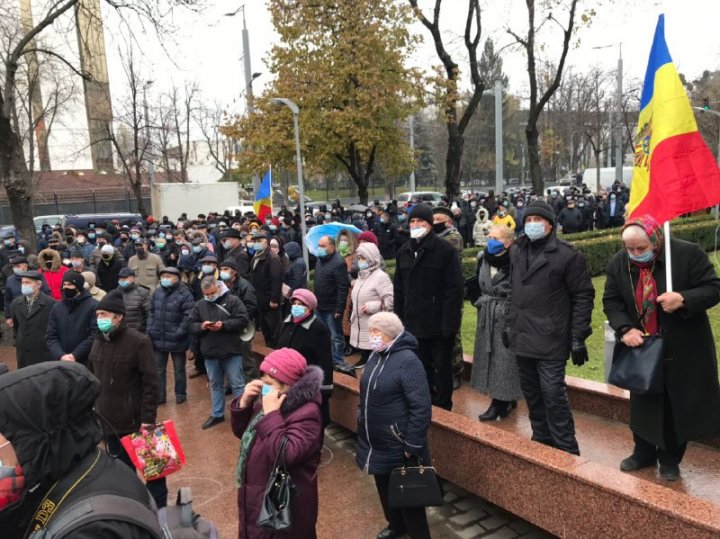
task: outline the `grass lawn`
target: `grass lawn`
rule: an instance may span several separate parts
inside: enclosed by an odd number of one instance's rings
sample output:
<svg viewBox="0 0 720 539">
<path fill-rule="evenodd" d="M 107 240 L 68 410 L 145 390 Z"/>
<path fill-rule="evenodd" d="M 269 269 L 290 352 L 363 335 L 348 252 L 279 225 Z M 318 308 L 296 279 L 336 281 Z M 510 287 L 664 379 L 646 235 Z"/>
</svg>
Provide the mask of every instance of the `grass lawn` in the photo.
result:
<svg viewBox="0 0 720 539">
<path fill-rule="evenodd" d="M 595 302 L 592 319 L 592 326 L 593 332 L 586 342 L 589 352 L 590 359 L 583 367 L 578 367 L 568 361 L 567 375 L 598 381 L 604 381 L 604 323 L 606 319 L 602 307 L 602 295 L 606 277 L 595 277 L 593 283 L 596 291 Z M 473 354 L 477 311 L 470 303 L 466 301 L 463 315 L 462 330 L 463 351 L 467 354 Z M 716 343 L 716 348 L 720 348 L 720 304 L 708 311 Z M 716 272 L 719 268 L 716 263 Z"/>
</svg>

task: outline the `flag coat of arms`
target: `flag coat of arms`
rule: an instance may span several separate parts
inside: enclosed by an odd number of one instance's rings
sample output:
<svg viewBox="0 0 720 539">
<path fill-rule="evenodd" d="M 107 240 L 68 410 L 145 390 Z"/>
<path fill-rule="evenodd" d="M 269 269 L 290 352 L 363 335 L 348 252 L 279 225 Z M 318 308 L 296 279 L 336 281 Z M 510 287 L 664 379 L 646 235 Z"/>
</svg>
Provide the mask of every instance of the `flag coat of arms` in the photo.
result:
<svg viewBox="0 0 720 539">
<path fill-rule="evenodd" d="M 629 204 L 627 212 L 629 218 L 645 215 L 650 215 L 661 224 L 683 214 L 705 209 L 720 203 L 720 172 L 714 157 L 699 133 L 690 102 L 671 57 L 664 35 L 664 15 L 660 15 L 655 33 L 643 87 L 637 133 L 634 142 L 635 157 Z"/>
</svg>

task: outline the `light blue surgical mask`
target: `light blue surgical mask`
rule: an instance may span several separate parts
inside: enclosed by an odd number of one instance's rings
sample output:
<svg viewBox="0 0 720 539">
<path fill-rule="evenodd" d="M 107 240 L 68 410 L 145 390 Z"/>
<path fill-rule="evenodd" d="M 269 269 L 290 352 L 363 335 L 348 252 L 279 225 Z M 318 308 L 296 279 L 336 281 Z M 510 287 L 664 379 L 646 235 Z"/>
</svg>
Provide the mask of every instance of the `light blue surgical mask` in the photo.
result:
<svg viewBox="0 0 720 539">
<path fill-rule="evenodd" d="M 317 250 L 317 255 L 319 258 L 323 258 L 327 256 L 328 254 L 327 250 L 324 248 L 320 248 L 320 246 Z"/>
<path fill-rule="evenodd" d="M 112 318 L 97 318 L 97 327 L 102 333 L 106 333 L 110 332 L 113 327 Z"/>
<path fill-rule="evenodd" d="M 120 288 L 128 288 L 131 284 L 131 282 L 129 281 L 120 281 L 119 280 L 118 285 Z"/>
<path fill-rule="evenodd" d="M 221 280 L 226 281 L 230 279 L 231 277 L 231 276 L 230 272 L 226 271 L 221 271 L 219 275 Z"/>
<path fill-rule="evenodd" d="M 193 252 L 197 254 L 198 252 L 199 254 L 202 250 L 202 246 L 200 245 L 196 245 L 192 247 Z"/>
<path fill-rule="evenodd" d="M 219 294 L 217 292 L 215 295 L 209 296 L 205 296 L 204 299 L 210 302 L 214 302 L 213 303 L 219 298 Z"/>
<path fill-rule="evenodd" d="M 269 384 L 263 383 L 262 389 L 261 393 L 263 397 L 267 395 L 273 391 L 274 390 L 273 386 Z"/>
<path fill-rule="evenodd" d="M 303 317 L 306 313 L 306 307 L 302 305 L 292 305 L 291 308 L 291 313 L 294 319 L 295 318 L 299 318 Z"/>
<path fill-rule="evenodd" d="M 505 250 L 505 246 L 502 241 L 498 240 L 494 238 L 490 238 L 487 242 L 487 250 L 489 254 L 495 255 Z"/>
<path fill-rule="evenodd" d="M 536 241 L 546 236 L 545 228 L 545 223 L 539 222 L 527 222 L 524 227 L 524 231 L 530 240 L 531 241 Z"/>
<path fill-rule="evenodd" d="M 205 264 L 203 264 L 201 269 L 203 273 L 208 274 L 214 273 L 215 268 L 213 265 Z"/>
<path fill-rule="evenodd" d="M 634 255 L 628 252 L 629 258 L 634 261 L 640 263 L 648 263 L 652 261 L 655 257 L 655 255 L 652 249 L 651 249 L 639 255 Z"/>
<path fill-rule="evenodd" d="M 397 220 L 400 222 L 402 222 L 406 219 L 406 215 L 404 214 L 400 214 L 397 216 Z"/>
<path fill-rule="evenodd" d="M 15 275 L 19 275 L 25 271 L 19 268 L 13 268 L 13 272 Z"/>
<path fill-rule="evenodd" d="M 165 242 L 156 241 L 155 244 L 156 247 L 161 250 L 165 248 L 166 244 Z"/>
<path fill-rule="evenodd" d="M 277 225 L 271 224 L 267 227 L 272 231 L 276 231 L 277 229 Z"/>
<path fill-rule="evenodd" d="M 369 267 L 369 263 L 367 261 L 363 260 L 358 260 L 358 266 L 359 270 L 365 270 Z"/>
<path fill-rule="evenodd" d="M 173 285 L 173 281 L 169 278 L 161 278 L 160 281 L 161 286 L 167 288 L 171 287 Z"/>
<path fill-rule="evenodd" d="M 34 287 L 31 285 L 27 285 L 23 284 L 22 286 L 21 284 L 21 292 L 23 296 L 28 296 L 32 295 L 34 291 Z"/>
<path fill-rule="evenodd" d="M 229 250 L 233 247 L 232 246 L 231 242 L 226 240 L 227 241 L 223 241 L 222 244 L 224 248 L 224 249 Z"/>
<path fill-rule="evenodd" d="M 255 242 L 253 245 L 254 252 L 262 252 L 265 248 L 264 244 L 261 242 Z"/>
</svg>

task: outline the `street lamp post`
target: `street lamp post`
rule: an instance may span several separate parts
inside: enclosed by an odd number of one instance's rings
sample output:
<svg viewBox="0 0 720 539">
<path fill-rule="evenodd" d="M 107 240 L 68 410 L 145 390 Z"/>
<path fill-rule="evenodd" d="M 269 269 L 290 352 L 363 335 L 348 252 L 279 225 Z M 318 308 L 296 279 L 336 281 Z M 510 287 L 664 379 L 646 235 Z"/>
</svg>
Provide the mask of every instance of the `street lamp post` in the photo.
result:
<svg viewBox="0 0 720 539">
<path fill-rule="evenodd" d="M 494 84 L 495 112 L 495 142 L 496 164 L 496 170 L 495 193 L 497 197 L 503 190 L 504 179 L 503 176 L 503 120 L 502 107 L 503 85 L 501 80 L 496 80 Z"/>
<path fill-rule="evenodd" d="M 293 113 L 294 129 L 296 152 L 297 178 L 298 180 L 299 202 L 301 217 L 302 249 L 304 262 L 309 272 L 309 260 L 307 247 L 305 240 L 307 233 L 307 229 L 305 221 L 305 210 L 304 187 L 300 141 L 299 120 L 299 108 L 297 104 L 290 100 L 285 98 L 273 98 L 272 101 L 275 105 L 283 105 L 288 107 Z"/>
<path fill-rule="evenodd" d="M 149 151 L 151 138 L 148 107 L 147 96 L 147 89 L 153 85 L 154 81 L 152 80 L 147 80 L 143 86 L 143 99 L 144 109 L 145 129 L 145 133 L 147 141 L 147 146 L 146 151 Z M 148 171 L 151 190 L 154 188 L 155 182 L 155 166 L 151 154 L 148 158 Z"/>
<path fill-rule="evenodd" d="M 622 93 L 623 84 L 622 80 L 623 74 L 622 42 L 602 46 L 592 47 L 593 49 L 598 50 L 618 46 L 619 48 L 619 54 L 617 68 L 616 91 L 616 106 L 614 115 L 616 124 L 615 126 L 615 171 L 616 181 L 623 182 L 623 165 L 624 157 L 623 146 L 622 113 Z M 608 161 L 610 161 L 610 152 L 608 152 Z M 613 127 L 612 122 L 610 128 L 612 133 Z"/>
</svg>

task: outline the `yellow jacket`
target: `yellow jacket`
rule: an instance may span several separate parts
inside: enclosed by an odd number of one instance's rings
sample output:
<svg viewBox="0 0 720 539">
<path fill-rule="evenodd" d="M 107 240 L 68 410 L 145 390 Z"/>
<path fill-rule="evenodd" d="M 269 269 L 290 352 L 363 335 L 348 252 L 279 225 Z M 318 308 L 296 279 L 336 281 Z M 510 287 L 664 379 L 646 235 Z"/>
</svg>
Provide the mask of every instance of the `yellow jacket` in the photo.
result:
<svg viewBox="0 0 720 539">
<path fill-rule="evenodd" d="M 494 216 L 492 220 L 493 224 L 498 224 L 505 225 L 515 231 L 516 224 L 513 218 L 508 214 L 504 217 L 500 217 L 497 215 Z"/>
</svg>

